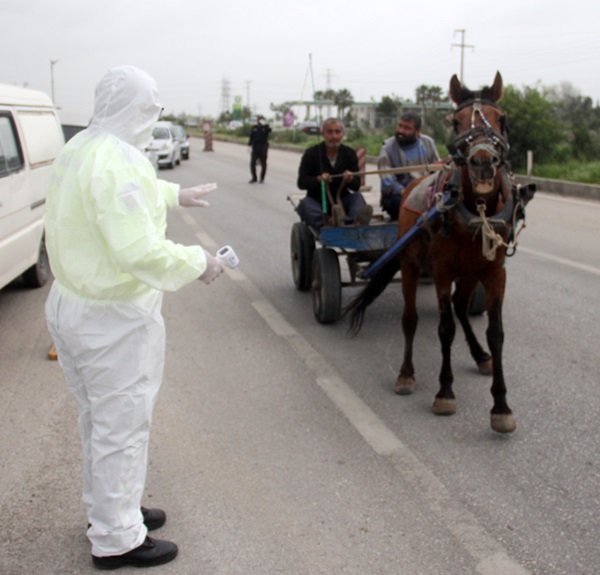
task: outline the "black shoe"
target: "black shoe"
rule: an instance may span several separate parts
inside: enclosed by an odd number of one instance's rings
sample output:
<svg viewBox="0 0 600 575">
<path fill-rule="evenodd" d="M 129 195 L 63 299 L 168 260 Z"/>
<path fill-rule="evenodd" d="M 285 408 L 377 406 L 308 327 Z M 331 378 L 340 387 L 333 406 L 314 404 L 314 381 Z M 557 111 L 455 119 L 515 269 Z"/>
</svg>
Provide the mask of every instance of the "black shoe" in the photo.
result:
<svg viewBox="0 0 600 575">
<path fill-rule="evenodd" d="M 143 516 L 143 521 L 146 528 L 150 531 L 157 529 L 161 527 L 165 524 L 166 520 L 166 513 L 162 510 L 153 508 L 149 509 L 142 506 L 141 508 L 141 512 Z M 88 523 L 88 529 L 92 526 Z"/>
<path fill-rule="evenodd" d="M 264 178 L 261 178 L 260 181 L 260 183 L 264 183 Z"/>
<path fill-rule="evenodd" d="M 257 182 L 257 179 L 251 179 L 248 183 L 252 184 Z"/>
<path fill-rule="evenodd" d="M 148 530 L 151 531 L 157 529 L 161 527 L 165 524 L 166 520 L 166 514 L 163 510 L 154 508 L 149 509 L 142 506 L 141 510 L 143 517 L 144 523 Z"/>
<path fill-rule="evenodd" d="M 124 566 L 141 567 L 150 567 L 164 564 L 174 560 L 178 553 L 178 548 L 176 544 L 170 541 L 153 539 L 147 536 L 144 543 L 140 546 L 122 555 L 102 557 L 92 556 L 93 563 L 96 568 L 106 570 L 113 570 Z"/>
</svg>

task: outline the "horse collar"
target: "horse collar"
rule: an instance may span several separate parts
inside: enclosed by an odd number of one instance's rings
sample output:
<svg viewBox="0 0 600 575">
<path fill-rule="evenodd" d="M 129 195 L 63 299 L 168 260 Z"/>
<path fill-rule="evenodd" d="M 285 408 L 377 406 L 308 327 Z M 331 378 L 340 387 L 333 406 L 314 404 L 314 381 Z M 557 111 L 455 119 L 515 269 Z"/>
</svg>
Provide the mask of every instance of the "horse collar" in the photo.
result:
<svg viewBox="0 0 600 575">
<path fill-rule="evenodd" d="M 453 171 L 452 177 L 445 184 L 447 188 L 451 187 L 455 189 L 456 202 L 452 211 L 457 219 L 462 223 L 470 227 L 480 229 L 482 225 L 482 218 L 468 210 L 464 203 L 464 194 L 461 186 L 459 182 L 460 178 L 460 171 Z M 505 202 L 503 208 L 499 213 L 494 215 L 487 219 L 494 228 L 494 229 L 501 230 L 508 228 L 513 217 L 515 206 L 513 194 L 506 190 L 506 187 L 512 188 L 510 176 L 505 172 L 503 174 L 503 182 L 501 194 Z"/>
</svg>

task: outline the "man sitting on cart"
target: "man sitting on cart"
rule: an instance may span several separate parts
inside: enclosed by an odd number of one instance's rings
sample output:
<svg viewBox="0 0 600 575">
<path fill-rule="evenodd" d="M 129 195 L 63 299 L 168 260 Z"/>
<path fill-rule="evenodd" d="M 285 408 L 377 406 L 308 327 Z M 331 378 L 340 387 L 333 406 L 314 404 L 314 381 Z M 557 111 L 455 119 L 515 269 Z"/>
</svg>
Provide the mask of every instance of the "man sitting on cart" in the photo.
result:
<svg viewBox="0 0 600 575">
<path fill-rule="evenodd" d="M 381 149 L 378 160 L 378 170 L 414 166 L 438 162 L 440 159 L 433 139 L 428 136 L 421 134 L 421 117 L 415 112 L 408 111 L 402 114 L 396 128 L 395 135 L 385 140 Z M 414 171 L 395 174 L 380 174 L 381 186 L 381 198 L 380 203 L 383 210 L 389 214 L 392 220 L 398 219 L 404 188 L 414 179 L 426 174 L 427 172 Z"/>
<path fill-rule="evenodd" d="M 297 184 L 299 189 L 306 190 L 306 197 L 302 199 L 296 209 L 302 221 L 311 227 L 318 230 L 329 221 L 334 212 L 334 223 L 338 225 L 349 224 L 368 225 L 373 212 L 372 206 L 368 205 L 360 192 L 360 178 L 355 174 L 359 171 L 357 155 L 353 149 L 343 144 L 345 129 L 343 122 L 335 118 L 328 118 L 322 125 L 323 142 L 307 149 L 302 157 L 299 169 Z M 324 211 L 327 215 L 324 222 Z"/>
</svg>

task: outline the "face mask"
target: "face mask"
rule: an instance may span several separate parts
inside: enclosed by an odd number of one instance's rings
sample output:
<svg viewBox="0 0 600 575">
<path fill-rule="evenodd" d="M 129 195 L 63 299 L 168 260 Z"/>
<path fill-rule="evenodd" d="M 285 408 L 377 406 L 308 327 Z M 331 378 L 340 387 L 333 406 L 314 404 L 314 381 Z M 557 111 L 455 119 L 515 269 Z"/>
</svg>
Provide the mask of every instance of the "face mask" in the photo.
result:
<svg viewBox="0 0 600 575">
<path fill-rule="evenodd" d="M 417 141 L 417 137 L 416 135 L 408 136 L 396 132 L 395 136 L 396 138 L 397 143 L 401 146 L 407 146 L 413 144 Z"/>
<path fill-rule="evenodd" d="M 266 123 L 265 120 L 261 119 L 258 123 L 262 126 L 262 125 L 266 125 L 264 124 Z"/>
</svg>

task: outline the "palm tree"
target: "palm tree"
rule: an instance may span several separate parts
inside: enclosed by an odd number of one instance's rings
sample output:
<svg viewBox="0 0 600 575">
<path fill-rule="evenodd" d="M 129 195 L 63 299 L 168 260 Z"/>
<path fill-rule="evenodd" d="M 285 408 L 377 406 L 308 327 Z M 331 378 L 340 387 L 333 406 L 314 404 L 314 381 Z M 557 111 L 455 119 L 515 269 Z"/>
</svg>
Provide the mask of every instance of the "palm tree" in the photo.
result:
<svg viewBox="0 0 600 575">
<path fill-rule="evenodd" d="M 349 90 L 344 88 L 334 93 L 333 99 L 338 109 L 338 117 L 342 119 L 344 118 L 344 113 L 345 109 L 351 107 L 354 102 L 354 98 Z"/>
</svg>

